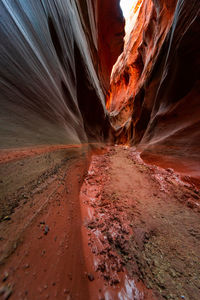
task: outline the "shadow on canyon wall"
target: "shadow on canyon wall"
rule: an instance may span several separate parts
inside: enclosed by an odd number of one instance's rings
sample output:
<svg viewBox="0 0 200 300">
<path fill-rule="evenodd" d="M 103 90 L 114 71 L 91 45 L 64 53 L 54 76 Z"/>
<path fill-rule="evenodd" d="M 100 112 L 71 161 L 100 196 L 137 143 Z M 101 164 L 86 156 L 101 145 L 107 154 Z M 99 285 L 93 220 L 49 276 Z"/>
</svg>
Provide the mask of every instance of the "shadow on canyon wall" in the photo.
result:
<svg viewBox="0 0 200 300">
<path fill-rule="evenodd" d="M 148 162 L 158 164 L 164 167 L 172 167 L 181 172 L 199 177 L 200 156 L 199 158 L 200 136 L 199 125 L 200 119 L 199 90 L 200 68 L 199 54 L 200 50 L 199 34 L 200 28 L 200 1 L 184 1 L 143 1 L 140 10 L 137 22 L 130 35 L 126 38 L 124 50 L 114 67 L 111 80 L 111 86 L 107 102 L 107 106 L 110 112 L 110 118 L 116 142 L 120 142 L 138 146 L 138 149 L 142 152 L 141 157 Z"/>
</svg>

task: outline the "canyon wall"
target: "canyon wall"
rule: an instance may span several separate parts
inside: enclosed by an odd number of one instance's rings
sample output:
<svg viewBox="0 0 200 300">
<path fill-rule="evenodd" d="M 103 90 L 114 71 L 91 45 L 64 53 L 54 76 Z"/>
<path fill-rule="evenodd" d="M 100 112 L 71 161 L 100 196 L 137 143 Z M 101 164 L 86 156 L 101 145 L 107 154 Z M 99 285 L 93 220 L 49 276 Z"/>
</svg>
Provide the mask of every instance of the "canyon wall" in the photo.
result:
<svg viewBox="0 0 200 300">
<path fill-rule="evenodd" d="M 110 1 L 90 0 L 38 0 L 22 1 L 0 0 L 0 10 L 1 14 L 0 27 L 0 126 L 0 220 L 11 213 L 20 205 L 29 204 L 35 194 L 44 190 L 44 185 L 48 186 L 48 182 L 54 179 L 63 167 L 67 169 L 81 159 L 81 166 L 79 172 L 78 184 L 73 184 L 73 192 L 78 194 L 82 176 L 87 169 L 90 158 L 90 147 L 87 143 L 101 142 L 105 140 L 109 125 L 105 104 L 105 96 L 109 83 L 109 79 L 112 65 L 122 50 L 124 21 L 119 8 L 119 2 L 114 0 Z M 108 41 L 105 47 L 101 47 L 104 39 Z M 109 33 L 105 37 L 105 31 L 109 26 Z M 71 183 L 71 178 L 67 177 L 67 184 Z M 107 18 L 103 19 L 103 13 L 108 14 Z M 110 58 L 109 65 L 105 65 Z M 109 39 L 112 43 L 109 48 Z M 111 9 L 113 3 L 115 9 Z M 115 48 L 116 43 L 120 46 Z"/>
<path fill-rule="evenodd" d="M 200 64 L 199 58 L 200 48 L 199 36 L 200 28 L 200 20 L 199 16 L 200 6 L 200 1 L 178 0 L 165 1 L 157 0 L 143 0 L 136 23 L 129 36 L 126 36 L 124 50 L 114 67 L 111 79 L 111 87 L 107 99 L 107 107 L 110 113 L 110 119 L 115 141 L 139 146 L 143 158 L 151 162 L 156 162 L 164 166 L 177 167 L 181 170 L 189 168 L 191 172 L 197 173 L 200 160 L 199 148 L 200 144 L 200 106 L 199 102 L 200 90 L 199 86 Z"/>
<path fill-rule="evenodd" d="M 46 144 L 78 144 L 93 141 L 103 140 L 107 121 L 105 102 L 106 85 L 108 88 L 111 65 L 107 66 L 107 55 L 111 56 L 112 49 L 108 45 L 100 50 L 103 37 L 105 33 L 105 28 L 109 26 L 109 20 L 105 19 L 102 25 L 102 13 L 106 11 L 108 6 L 105 2 L 87 0 L 83 1 L 70 1 L 62 0 L 58 2 L 53 0 L 37 1 L 21 1 L 1 0 L 0 5 L 1 14 L 0 33 L 1 42 L 0 51 L 0 75 L 1 81 L 0 85 L 1 91 L 0 114 L 0 130 L 1 148 L 8 148 Z M 120 53 L 123 43 L 123 18 L 119 18 L 120 11 L 116 0 L 109 4 L 115 3 L 116 9 L 108 12 L 114 24 L 119 24 L 114 28 L 110 27 L 109 37 L 112 41 L 120 44 L 110 64 L 114 62 Z M 122 37 L 115 36 L 119 29 L 122 33 Z"/>
<path fill-rule="evenodd" d="M 119 5 L 119 1 L 113 0 L 108 1 L 106 0 L 98 0 L 98 17 L 97 21 L 98 27 L 98 59 L 100 66 L 99 71 L 101 76 L 104 89 L 107 93 L 110 85 L 110 77 L 113 65 L 114 65 L 119 55 L 123 52 L 123 48 L 124 44 L 123 39 L 125 33 L 124 30 L 125 22 Z"/>
</svg>

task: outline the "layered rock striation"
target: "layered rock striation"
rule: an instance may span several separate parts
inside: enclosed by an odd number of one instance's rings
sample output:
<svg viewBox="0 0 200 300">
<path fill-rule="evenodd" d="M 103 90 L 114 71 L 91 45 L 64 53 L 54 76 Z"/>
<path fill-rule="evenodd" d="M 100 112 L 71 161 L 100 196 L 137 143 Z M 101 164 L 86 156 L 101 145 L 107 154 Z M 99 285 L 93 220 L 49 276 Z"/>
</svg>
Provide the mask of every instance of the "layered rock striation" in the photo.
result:
<svg viewBox="0 0 200 300">
<path fill-rule="evenodd" d="M 90 141 L 103 140 L 108 122 L 105 106 L 105 94 L 109 84 L 109 78 L 112 66 L 121 51 L 123 43 L 123 31 L 124 23 L 117 1 L 99 1 L 86 0 L 82 1 L 75 0 L 71 1 L 62 0 L 58 2 L 53 0 L 37 1 L 19 1 L 1 0 L 0 5 L 1 14 L 0 35 L 1 39 L 0 58 L 1 97 L 0 108 L 0 125 L 1 148 L 29 146 L 41 144 L 78 144 Z M 104 12 L 108 13 L 108 18 L 102 21 Z M 113 46 L 109 47 L 108 43 L 110 39 Z M 109 33 L 105 36 L 106 29 L 109 28 Z M 111 9 L 113 3 L 116 9 Z M 110 27 L 110 18 L 113 26 Z M 104 46 L 103 40 L 107 41 Z"/>
<path fill-rule="evenodd" d="M 107 104 L 115 142 L 139 145 L 143 151 L 142 156 L 152 161 L 156 160 L 166 166 L 173 166 L 177 160 L 188 160 L 192 171 L 198 173 L 200 132 L 199 128 L 200 116 L 200 107 L 199 103 L 200 91 L 199 87 L 200 63 L 199 59 L 200 47 L 199 37 L 200 25 L 199 10 L 200 12 L 200 1 L 176 0 L 169 1 L 153 0 L 143 0 L 136 22 L 129 35 L 125 37 L 124 51 L 113 68 L 110 91 L 107 98 Z M 181 167 L 186 167 L 186 164 Z"/>
<path fill-rule="evenodd" d="M 170 156 L 182 158 L 188 156 L 194 172 L 199 159 L 199 121 L 199 75 L 200 71 L 199 60 L 199 16 L 200 4 L 198 0 L 191 1 L 187 0 L 139 0 L 133 12 L 132 29 L 128 31 L 123 43 L 124 29 L 124 20 L 119 5 L 119 1 L 93 0 L 54 1 L 46 0 L 38 2 L 14 2 L 10 0 L 2 0 L 0 4 L 1 14 L 0 36 L 2 41 L 0 51 L 0 76 L 1 80 L 0 125 L 1 149 L 50 144 L 78 144 L 104 140 L 110 132 L 114 142 L 140 145 L 144 157 L 164 155 L 168 161 Z M 107 109 L 109 113 L 109 122 L 105 104 L 105 94 L 107 94 Z M 112 67 L 117 59 L 116 63 L 111 74 Z"/>
</svg>

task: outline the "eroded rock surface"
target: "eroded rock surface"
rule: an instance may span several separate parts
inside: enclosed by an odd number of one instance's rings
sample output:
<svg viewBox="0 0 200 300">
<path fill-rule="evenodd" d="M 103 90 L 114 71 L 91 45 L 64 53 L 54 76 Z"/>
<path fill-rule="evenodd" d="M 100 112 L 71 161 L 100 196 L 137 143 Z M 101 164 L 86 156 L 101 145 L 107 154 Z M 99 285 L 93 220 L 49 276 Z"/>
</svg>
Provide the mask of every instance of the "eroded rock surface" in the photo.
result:
<svg viewBox="0 0 200 300">
<path fill-rule="evenodd" d="M 199 225 L 200 193 L 198 186 L 199 166 L 199 49 L 199 0 L 150 0 L 138 1 L 134 10 L 135 26 L 125 38 L 124 50 L 117 62 L 112 73 L 110 90 L 107 100 L 110 123 L 104 102 L 112 66 L 123 49 L 124 21 L 117 0 L 66 0 L 20 1 L 2 0 L 0 4 L 1 16 L 0 36 L 2 41 L 0 48 L 0 86 L 1 90 L 0 115 L 0 262 L 1 279 L 0 297 L 4 299 L 65 299 L 69 300 L 124 299 L 128 300 L 179 299 L 199 299 L 200 281 L 199 250 L 200 229 Z M 137 144 L 142 152 L 138 152 L 135 148 L 107 146 L 95 142 L 105 140 L 120 143 Z M 164 169 L 143 163 L 144 161 L 164 167 Z M 182 173 L 177 175 L 171 167 Z M 94 154 L 88 171 L 91 154 Z"/>
<path fill-rule="evenodd" d="M 200 239 L 199 215 L 200 211 L 200 191 L 192 185 L 182 182 L 180 176 L 170 169 L 164 170 L 158 167 L 145 164 L 141 159 L 138 152 L 131 148 L 117 146 L 109 149 L 108 152 L 100 156 L 93 156 L 89 171 L 81 190 L 81 202 L 83 221 L 83 237 L 89 244 L 85 247 L 88 258 L 86 266 L 89 270 L 93 270 L 95 278 L 95 287 L 89 287 L 91 298 L 98 299 L 98 286 L 101 285 L 101 292 L 110 295 L 110 299 L 121 299 L 119 295 L 123 295 L 123 299 L 194 299 L 198 300 L 199 296 L 200 281 L 198 276 L 200 269 L 199 263 Z M 134 286 L 129 286 L 129 294 L 126 290 L 124 276 L 128 276 L 129 282 L 135 281 Z"/>
<path fill-rule="evenodd" d="M 105 106 L 105 94 L 109 84 L 109 79 L 112 66 L 123 48 L 124 21 L 120 10 L 118 1 L 52 1 L 46 0 L 35 2 L 23 2 L 1 1 L 0 5 L 1 15 L 1 21 L 0 32 L 1 36 L 0 71 L 1 82 L 0 123 L 1 148 L 5 148 L 49 144 L 76 144 L 84 142 L 104 139 L 106 131 L 107 121 Z"/>
<path fill-rule="evenodd" d="M 143 0 L 136 23 L 129 36 L 125 38 L 125 44 L 124 51 L 115 65 L 112 75 L 110 93 L 107 100 L 107 106 L 110 112 L 110 118 L 116 141 L 124 143 L 139 144 L 144 151 L 142 155 L 144 159 L 167 167 L 179 165 L 183 172 L 189 173 L 197 177 L 199 176 L 199 143 L 200 137 L 199 124 L 200 120 L 199 89 L 199 72 L 200 68 L 199 57 L 200 44 L 198 38 L 200 29 L 199 16 L 200 5 L 199 1 L 151 1 Z"/>
</svg>

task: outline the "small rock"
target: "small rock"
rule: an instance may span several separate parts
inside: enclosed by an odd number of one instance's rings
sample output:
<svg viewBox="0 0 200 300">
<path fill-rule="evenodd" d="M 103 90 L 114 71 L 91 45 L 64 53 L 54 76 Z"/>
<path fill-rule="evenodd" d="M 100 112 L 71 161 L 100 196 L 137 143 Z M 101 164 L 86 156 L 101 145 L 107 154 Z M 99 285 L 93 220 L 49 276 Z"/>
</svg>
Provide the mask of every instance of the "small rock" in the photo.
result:
<svg viewBox="0 0 200 300">
<path fill-rule="evenodd" d="M 5 286 L 1 286 L 0 289 L 0 295 L 2 295 L 4 300 L 10 299 L 8 298 L 11 296 L 12 292 L 12 286 L 10 285 L 3 285 Z"/>
<path fill-rule="evenodd" d="M 46 225 L 44 230 L 44 234 L 47 235 L 49 231 L 49 229 L 48 225 Z"/>
<path fill-rule="evenodd" d="M 6 292 L 4 295 L 3 299 L 5 300 L 9 299 L 9 298 L 12 294 L 12 288 L 10 287 Z"/>
<path fill-rule="evenodd" d="M 11 220 L 11 217 L 7 216 L 6 215 L 3 219 L 3 221 L 7 221 Z"/>
<path fill-rule="evenodd" d="M 189 198 L 187 201 L 187 206 L 194 209 L 195 208 L 199 208 L 200 207 L 199 203 L 195 202 L 193 199 Z"/>
<path fill-rule="evenodd" d="M 23 267 L 26 269 L 27 269 L 31 266 L 28 264 L 27 264 Z"/>
<path fill-rule="evenodd" d="M 93 274 L 89 273 L 88 274 L 88 278 L 90 281 L 94 281 L 94 277 Z"/>
<path fill-rule="evenodd" d="M 5 282 L 7 280 L 9 275 L 7 271 L 4 273 L 4 275 L 2 281 Z"/>
<path fill-rule="evenodd" d="M 0 286 L 0 295 L 3 295 L 6 289 L 6 286 L 4 285 L 2 286 Z"/>
</svg>

